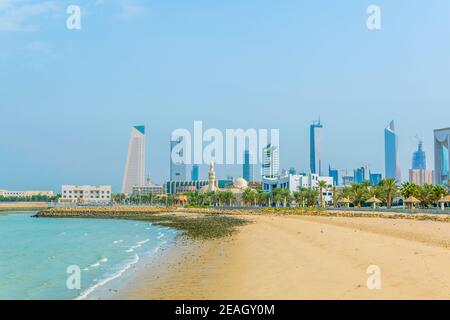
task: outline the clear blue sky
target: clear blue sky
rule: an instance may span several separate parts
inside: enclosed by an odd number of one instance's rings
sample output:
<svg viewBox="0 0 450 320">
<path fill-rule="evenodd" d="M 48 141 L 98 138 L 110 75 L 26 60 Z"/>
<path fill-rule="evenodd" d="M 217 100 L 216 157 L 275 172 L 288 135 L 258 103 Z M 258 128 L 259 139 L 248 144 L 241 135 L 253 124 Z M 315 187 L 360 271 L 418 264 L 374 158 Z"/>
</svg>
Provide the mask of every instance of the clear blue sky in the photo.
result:
<svg viewBox="0 0 450 320">
<path fill-rule="evenodd" d="M 305 170 L 309 167 L 308 126 L 320 114 L 325 130 L 325 163 L 341 169 L 349 169 L 366 164 L 374 171 L 384 173 L 383 129 L 394 118 L 400 139 L 401 172 L 405 178 L 417 143 L 414 136 L 419 135 L 424 141 L 429 167 L 433 164 L 432 129 L 450 126 L 450 1 L 436 1 L 372 1 L 230 0 L 210 1 L 159 0 L 78 0 L 64 1 L 0 0 L 0 189 L 60 189 L 61 184 L 112 184 L 117 192 L 121 183 L 130 129 L 134 124 L 146 124 L 148 136 L 148 170 L 156 182 L 163 182 L 169 175 L 169 135 L 176 128 L 192 128 L 193 120 L 203 120 L 205 126 L 217 128 L 279 128 L 281 136 L 281 166 Z M 370 3 L 381 6 L 382 31 L 369 31 L 366 27 L 366 8 Z M 67 4 L 79 4 L 82 10 L 82 29 L 77 31 L 66 30 Z M 240 167 L 218 168 L 220 177 L 240 174 Z"/>
</svg>

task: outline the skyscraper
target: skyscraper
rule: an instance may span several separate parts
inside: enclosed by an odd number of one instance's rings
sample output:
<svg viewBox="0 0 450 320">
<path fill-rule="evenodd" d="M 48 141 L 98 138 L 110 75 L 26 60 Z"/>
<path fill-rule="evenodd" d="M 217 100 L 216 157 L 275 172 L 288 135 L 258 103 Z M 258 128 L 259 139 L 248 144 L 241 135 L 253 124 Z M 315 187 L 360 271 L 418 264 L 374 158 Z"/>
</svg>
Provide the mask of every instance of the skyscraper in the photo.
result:
<svg viewBox="0 0 450 320">
<path fill-rule="evenodd" d="M 399 158 L 398 145 L 398 137 L 395 132 L 395 128 L 394 121 L 391 121 L 389 125 L 385 128 L 384 132 L 385 136 L 385 178 L 392 178 L 401 183 L 401 174 Z"/>
<path fill-rule="evenodd" d="M 253 168 L 251 156 L 249 150 L 245 150 L 244 153 L 243 173 L 243 178 L 247 181 L 252 181 L 254 180 L 253 173 Z"/>
<path fill-rule="evenodd" d="M 199 166 L 195 164 L 192 166 L 191 177 L 192 181 L 198 181 L 199 179 Z"/>
<path fill-rule="evenodd" d="M 131 131 L 131 135 L 129 143 L 128 151 L 123 180 L 122 189 L 122 193 L 127 194 L 131 194 L 132 192 L 133 186 L 143 186 L 145 178 L 145 126 L 134 126 Z"/>
<path fill-rule="evenodd" d="M 267 146 L 263 148 L 262 165 L 262 176 L 268 178 L 278 178 L 280 174 L 279 167 L 279 150 L 277 146 L 273 146 L 269 143 Z"/>
<path fill-rule="evenodd" d="M 313 123 L 310 127 L 310 167 L 311 173 L 315 174 L 322 175 L 322 168 L 323 164 L 322 155 L 323 133 L 323 127 L 319 121 Z"/>
<path fill-rule="evenodd" d="M 424 151 L 423 150 L 423 145 L 422 141 L 419 141 L 418 148 L 418 150 L 413 153 L 412 164 L 412 169 L 426 170 L 426 155 Z"/>
<path fill-rule="evenodd" d="M 186 164 L 183 162 L 173 158 L 174 154 L 174 152 L 178 152 L 177 153 L 178 158 L 182 159 L 183 157 L 183 148 L 179 147 L 180 144 L 184 143 L 182 137 L 179 137 L 178 139 L 170 141 L 170 181 L 175 181 L 186 180 Z M 174 151 L 175 148 L 179 149 L 181 151 Z"/>
<path fill-rule="evenodd" d="M 361 168 L 354 169 L 354 183 L 359 184 L 363 183 L 367 180 L 366 177 L 367 176 L 366 173 L 368 170 L 367 171 L 365 167 L 359 167 Z"/>
<path fill-rule="evenodd" d="M 339 171 L 337 169 L 333 169 L 332 170 L 331 165 L 329 165 L 328 175 L 333 178 L 333 179 L 335 186 L 339 186 Z"/>
<path fill-rule="evenodd" d="M 450 183 L 450 177 L 449 175 L 450 171 L 450 128 L 443 129 L 438 129 L 434 130 L 434 140 L 435 170 L 435 183 L 437 184 Z"/>
</svg>

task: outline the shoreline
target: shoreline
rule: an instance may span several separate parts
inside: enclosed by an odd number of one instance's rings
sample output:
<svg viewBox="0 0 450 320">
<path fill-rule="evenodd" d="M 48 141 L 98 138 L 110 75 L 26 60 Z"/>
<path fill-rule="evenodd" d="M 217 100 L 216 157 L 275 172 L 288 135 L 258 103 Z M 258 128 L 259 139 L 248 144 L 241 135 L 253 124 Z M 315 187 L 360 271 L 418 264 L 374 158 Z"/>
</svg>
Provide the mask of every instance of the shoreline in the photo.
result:
<svg viewBox="0 0 450 320">
<path fill-rule="evenodd" d="M 156 267 L 147 266 L 139 270 L 133 280 L 112 299 L 185 299 L 189 300 L 202 299 L 246 300 L 269 299 L 357 299 L 450 299 L 450 278 L 447 274 L 447 267 L 450 263 L 450 224 L 433 221 L 400 220 L 369 218 L 283 216 L 273 215 L 269 216 L 245 216 L 254 222 L 238 227 L 238 232 L 227 238 L 207 240 L 191 244 L 170 255 Z M 370 290 L 367 286 L 367 268 L 373 265 L 381 267 L 382 290 Z"/>
</svg>

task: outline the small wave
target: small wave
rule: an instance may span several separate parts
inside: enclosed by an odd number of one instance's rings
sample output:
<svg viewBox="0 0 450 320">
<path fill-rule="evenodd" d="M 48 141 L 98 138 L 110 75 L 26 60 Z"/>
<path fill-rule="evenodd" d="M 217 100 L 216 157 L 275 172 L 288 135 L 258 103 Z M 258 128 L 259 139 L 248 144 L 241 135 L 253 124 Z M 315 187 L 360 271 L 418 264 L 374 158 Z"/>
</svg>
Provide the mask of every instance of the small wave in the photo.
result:
<svg viewBox="0 0 450 320">
<path fill-rule="evenodd" d="M 147 242 L 151 240 L 149 239 L 147 239 L 142 241 L 136 242 L 140 245 L 147 243 Z"/>
<path fill-rule="evenodd" d="M 115 244 L 121 243 L 124 241 L 122 240 L 116 240 L 112 242 Z"/>
<path fill-rule="evenodd" d="M 166 235 L 163 233 L 159 232 L 157 238 L 158 239 L 160 239 L 164 237 Z"/>
<path fill-rule="evenodd" d="M 88 269 L 91 268 L 95 268 L 99 267 L 102 263 L 106 263 L 108 260 L 108 258 L 104 256 L 101 256 L 95 263 L 90 265 L 88 268 L 84 268 L 83 270 L 86 271 L 90 270 Z"/>
<path fill-rule="evenodd" d="M 119 277 L 139 261 L 139 255 L 135 254 L 132 260 L 127 264 L 120 270 L 116 273 L 105 279 L 96 283 L 96 284 L 85 290 L 81 295 L 74 299 L 75 300 L 81 300 L 86 298 L 87 297 L 94 291 L 98 288 Z"/>
</svg>

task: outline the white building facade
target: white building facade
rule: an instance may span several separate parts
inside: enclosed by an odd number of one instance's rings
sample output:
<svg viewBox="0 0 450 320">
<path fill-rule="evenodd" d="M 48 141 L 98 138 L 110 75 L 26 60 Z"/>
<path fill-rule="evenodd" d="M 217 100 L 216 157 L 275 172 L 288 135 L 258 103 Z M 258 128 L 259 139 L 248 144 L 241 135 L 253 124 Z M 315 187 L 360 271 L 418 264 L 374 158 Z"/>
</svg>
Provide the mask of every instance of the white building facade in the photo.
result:
<svg viewBox="0 0 450 320">
<path fill-rule="evenodd" d="M 0 197 L 12 197 L 23 198 L 27 198 L 35 196 L 42 196 L 53 197 L 55 192 L 51 191 L 29 190 L 25 191 L 16 191 L 4 190 L 0 190 Z"/>
<path fill-rule="evenodd" d="M 85 185 L 81 186 L 69 185 L 63 185 L 61 195 L 60 202 L 81 203 L 111 203 L 112 190 L 111 186 L 107 185 L 97 186 Z"/>
<path fill-rule="evenodd" d="M 278 178 L 280 176 L 279 163 L 279 148 L 270 144 L 263 148 L 262 163 L 262 176 L 268 178 L 275 179 L 273 178 Z"/>
<path fill-rule="evenodd" d="M 322 191 L 325 202 L 330 203 L 333 201 L 333 193 L 332 191 L 334 182 L 332 177 L 320 176 L 316 174 L 303 175 L 295 174 L 290 174 L 285 176 L 277 178 L 269 178 L 263 177 L 262 183 L 264 192 L 268 193 L 272 193 L 274 189 L 289 189 L 291 193 L 297 192 L 302 188 L 318 188 L 318 181 L 325 181 L 327 185 L 326 189 Z"/>
</svg>

